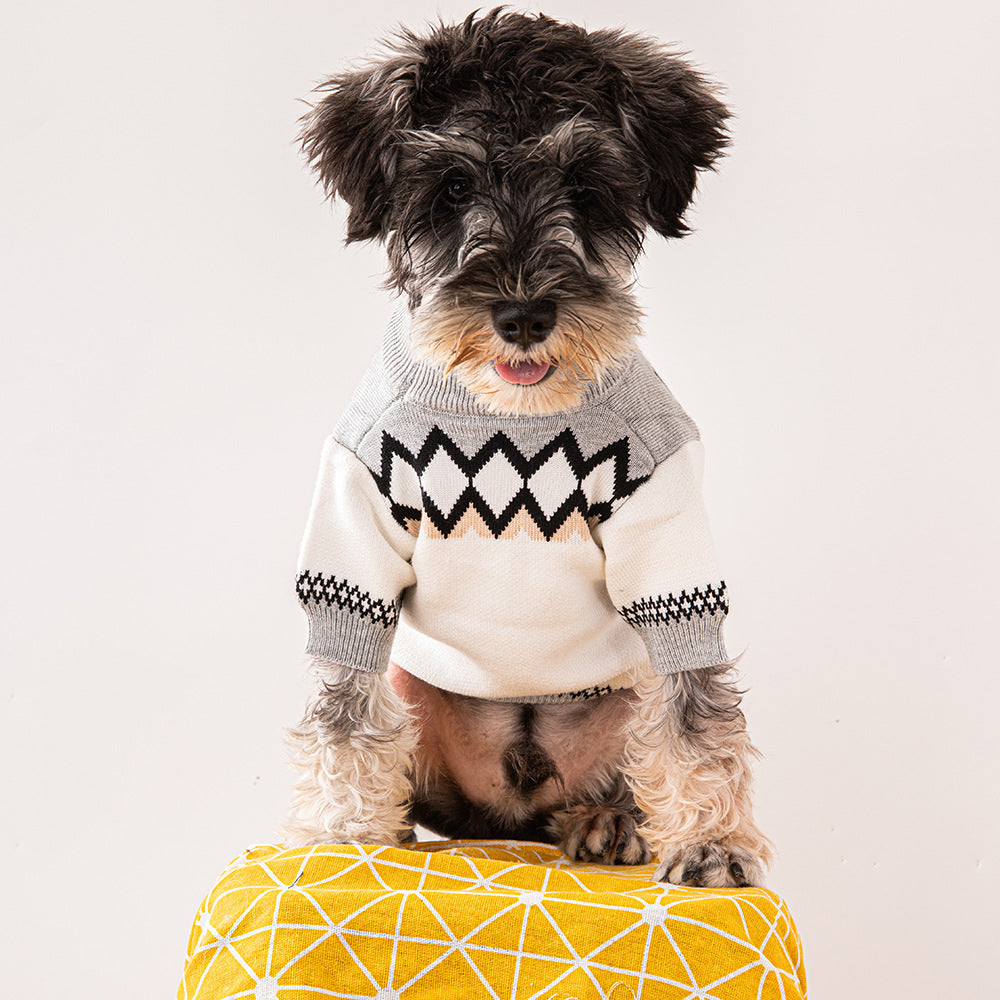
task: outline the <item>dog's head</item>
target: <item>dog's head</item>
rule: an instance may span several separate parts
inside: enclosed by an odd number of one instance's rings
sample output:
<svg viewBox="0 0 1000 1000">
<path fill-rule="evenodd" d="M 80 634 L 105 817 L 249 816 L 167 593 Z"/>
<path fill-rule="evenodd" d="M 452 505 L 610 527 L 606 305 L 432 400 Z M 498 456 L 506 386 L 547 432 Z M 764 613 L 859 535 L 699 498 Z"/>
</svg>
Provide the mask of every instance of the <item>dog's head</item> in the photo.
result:
<svg viewBox="0 0 1000 1000">
<path fill-rule="evenodd" d="M 631 351 L 640 313 L 629 288 L 647 226 L 667 237 L 682 237 L 698 171 L 711 167 L 726 144 L 726 110 L 701 74 L 650 39 L 616 30 L 587 31 L 575 25 L 499 10 L 457 25 L 440 24 L 423 37 L 404 30 L 383 57 L 365 67 L 332 77 L 318 88 L 323 95 L 303 120 L 301 144 L 330 196 L 339 195 L 349 206 L 347 241 L 379 239 L 388 246 L 392 284 L 407 294 L 414 313 L 414 346 L 426 358 L 457 374 L 465 386 L 498 411 L 544 413 L 572 408 L 587 387 Z"/>
</svg>

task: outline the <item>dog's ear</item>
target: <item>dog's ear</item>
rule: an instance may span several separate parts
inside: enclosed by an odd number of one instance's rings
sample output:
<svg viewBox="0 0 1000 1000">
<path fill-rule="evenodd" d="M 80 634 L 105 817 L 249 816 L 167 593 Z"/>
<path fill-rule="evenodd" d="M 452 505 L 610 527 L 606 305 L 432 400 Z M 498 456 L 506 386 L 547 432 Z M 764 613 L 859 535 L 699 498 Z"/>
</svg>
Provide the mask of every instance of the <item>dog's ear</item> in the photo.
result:
<svg viewBox="0 0 1000 1000">
<path fill-rule="evenodd" d="M 590 32 L 589 38 L 598 45 L 603 56 L 620 71 L 618 104 L 621 127 L 640 164 L 648 171 L 645 207 L 648 224 L 665 237 L 680 237 L 690 232 L 682 218 L 693 197 L 698 170 L 710 169 L 728 144 L 726 121 L 731 115 L 715 94 L 720 89 L 687 63 L 650 38 L 614 30 Z"/>
<path fill-rule="evenodd" d="M 390 192 L 397 166 L 396 143 L 400 132 L 411 124 L 410 101 L 417 84 L 419 58 L 409 53 L 397 53 L 367 68 L 346 72 L 330 78 L 316 88 L 316 93 L 326 93 L 301 120 L 299 139 L 311 167 L 317 172 L 328 197 L 340 196 L 349 206 L 347 242 L 385 237 L 388 226 Z"/>
</svg>

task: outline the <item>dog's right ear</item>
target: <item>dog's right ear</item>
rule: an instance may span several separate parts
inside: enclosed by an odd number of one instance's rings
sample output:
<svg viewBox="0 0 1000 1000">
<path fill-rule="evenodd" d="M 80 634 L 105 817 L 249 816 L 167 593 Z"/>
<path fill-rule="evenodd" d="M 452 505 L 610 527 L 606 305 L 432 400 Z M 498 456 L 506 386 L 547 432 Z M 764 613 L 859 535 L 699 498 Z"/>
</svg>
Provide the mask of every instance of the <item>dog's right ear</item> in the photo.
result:
<svg viewBox="0 0 1000 1000">
<path fill-rule="evenodd" d="M 328 197 L 340 196 L 349 206 L 347 242 L 385 237 L 388 227 L 390 192 L 397 166 L 396 142 L 400 132 L 411 125 L 410 102 L 417 85 L 419 62 L 414 55 L 399 53 L 368 68 L 346 72 L 330 78 L 316 88 L 316 93 L 326 93 L 301 120 L 300 143 L 311 167 L 317 172 Z"/>
</svg>

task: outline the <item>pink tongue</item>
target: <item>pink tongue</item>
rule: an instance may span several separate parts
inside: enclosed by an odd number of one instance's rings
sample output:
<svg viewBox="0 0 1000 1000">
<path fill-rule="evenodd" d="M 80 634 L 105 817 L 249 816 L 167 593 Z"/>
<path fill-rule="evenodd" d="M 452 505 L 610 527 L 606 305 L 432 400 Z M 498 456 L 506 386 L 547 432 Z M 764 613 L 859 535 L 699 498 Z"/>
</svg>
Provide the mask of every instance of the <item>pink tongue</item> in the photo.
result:
<svg viewBox="0 0 1000 1000">
<path fill-rule="evenodd" d="M 550 368 L 550 364 L 529 362 L 509 363 L 496 360 L 494 364 L 497 371 L 503 379 L 511 383 L 525 385 L 531 385 L 540 381 L 548 372 Z"/>
</svg>

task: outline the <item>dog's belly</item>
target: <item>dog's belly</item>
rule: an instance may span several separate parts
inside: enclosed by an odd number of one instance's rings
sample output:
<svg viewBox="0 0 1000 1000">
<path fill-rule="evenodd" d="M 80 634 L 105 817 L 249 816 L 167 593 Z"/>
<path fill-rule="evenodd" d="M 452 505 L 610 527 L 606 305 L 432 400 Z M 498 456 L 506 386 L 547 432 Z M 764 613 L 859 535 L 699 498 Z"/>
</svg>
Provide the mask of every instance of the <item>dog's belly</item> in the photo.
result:
<svg viewBox="0 0 1000 1000">
<path fill-rule="evenodd" d="M 412 708 L 419 724 L 420 738 L 415 769 L 413 819 L 440 833 L 452 837 L 515 836 L 548 840 L 543 827 L 550 813 L 577 803 L 598 801 L 619 779 L 627 723 L 635 700 L 628 689 L 582 702 L 525 705 L 472 698 L 440 690 L 392 665 L 388 676 L 392 687 Z"/>
</svg>

